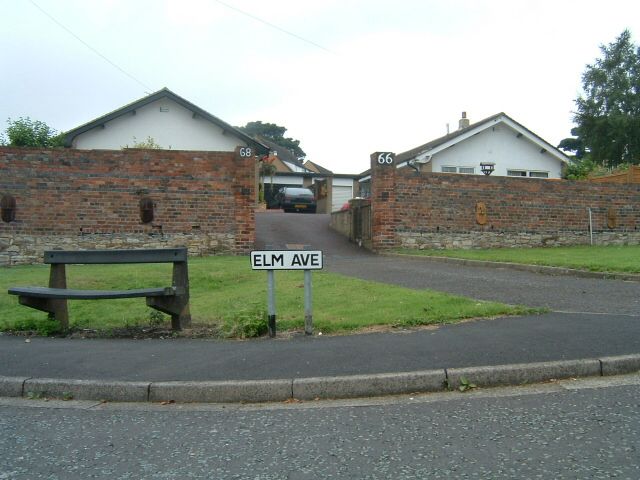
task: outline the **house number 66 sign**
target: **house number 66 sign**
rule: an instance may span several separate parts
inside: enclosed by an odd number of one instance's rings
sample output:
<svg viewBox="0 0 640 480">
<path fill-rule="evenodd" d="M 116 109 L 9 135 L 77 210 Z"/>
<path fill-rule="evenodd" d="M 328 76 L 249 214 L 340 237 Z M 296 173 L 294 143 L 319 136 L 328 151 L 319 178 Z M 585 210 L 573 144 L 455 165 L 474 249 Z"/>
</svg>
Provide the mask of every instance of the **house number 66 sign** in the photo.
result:
<svg viewBox="0 0 640 480">
<path fill-rule="evenodd" d="M 377 163 L 380 165 L 392 165 L 394 161 L 394 154 L 390 152 L 381 152 L 380 154 L 379 152 L 377 159 Z"/>
</svg>

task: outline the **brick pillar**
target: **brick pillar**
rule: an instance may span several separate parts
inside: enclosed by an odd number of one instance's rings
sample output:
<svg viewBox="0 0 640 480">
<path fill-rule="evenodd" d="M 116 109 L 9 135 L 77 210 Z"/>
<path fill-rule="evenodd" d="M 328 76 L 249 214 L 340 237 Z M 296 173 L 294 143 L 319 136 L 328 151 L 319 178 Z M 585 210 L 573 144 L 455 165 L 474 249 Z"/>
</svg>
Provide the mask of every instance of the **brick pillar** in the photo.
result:
<svg viewBox="0 0 640 480">
<path fill-rule="evenodd" d="M 233 181 L 233 188 L 235 203 L 235 253 L 248 253 L 254 248 L 255 240 L 255 206 L 256 192 L 255 188 L 256 184 L 256 161 L 255 157 L 256 153 L 251 147 L 238 147 L 235 150 L 234 155 L 235 175 Z"/>
<path fill-rule="evenodd" d="M 395 154 L 388 152 L 376 152 L 371 155 L 371 179 L 372 223 L 372 250 L 377 251 L 393 248 L 396 244 L 395 230 L 396 226 L 395 216 L 396 196 L 395 191 L 396 175 Z"/>
</svg>

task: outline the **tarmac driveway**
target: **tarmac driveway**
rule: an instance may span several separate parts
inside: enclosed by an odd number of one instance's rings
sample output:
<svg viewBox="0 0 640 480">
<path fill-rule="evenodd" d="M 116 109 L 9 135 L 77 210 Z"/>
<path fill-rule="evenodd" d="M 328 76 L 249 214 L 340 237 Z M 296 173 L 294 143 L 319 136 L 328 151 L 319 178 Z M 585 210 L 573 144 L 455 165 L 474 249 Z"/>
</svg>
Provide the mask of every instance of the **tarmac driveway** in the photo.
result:
<svg viewBox="0 0 640 480">
<path fill-rule="evenodd" d="M 266 212 L 256 214 L 257 248 L 283 248 L 287 244 L 305 244 L 324 252 L 325 270 L 359 278 L 419 289 L 430 289 L 462 295 L 473 298 L 539 307 L 547 307 L 558 312 L 567 312 L 626 315 L 640 318 L 640 283 L 619 280 L 578 278 L 519 271 L 506 268 L 481 267 L 453 264 L 425 258 L 375 255 L 350 243 L 347 239 L 329 228 L 330 215 L 288 214 L 276 212 Z"/>
</svg>

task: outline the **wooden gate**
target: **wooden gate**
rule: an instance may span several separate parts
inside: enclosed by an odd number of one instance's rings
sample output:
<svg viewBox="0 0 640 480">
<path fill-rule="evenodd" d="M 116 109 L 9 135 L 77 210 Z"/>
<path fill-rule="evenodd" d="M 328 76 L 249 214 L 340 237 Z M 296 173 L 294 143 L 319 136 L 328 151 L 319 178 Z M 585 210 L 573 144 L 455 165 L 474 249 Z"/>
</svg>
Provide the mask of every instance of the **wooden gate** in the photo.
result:
<svg viewBox="0 0 640 480">
<path fill-rule="evenodd" d="M 372 226 L 371 203 L 369 200 L 354 199 L 350 201 L 351 217 L 352 222 L 350 240 L 355 243 L 368 249 L 372 249 Z"/>
</svg>

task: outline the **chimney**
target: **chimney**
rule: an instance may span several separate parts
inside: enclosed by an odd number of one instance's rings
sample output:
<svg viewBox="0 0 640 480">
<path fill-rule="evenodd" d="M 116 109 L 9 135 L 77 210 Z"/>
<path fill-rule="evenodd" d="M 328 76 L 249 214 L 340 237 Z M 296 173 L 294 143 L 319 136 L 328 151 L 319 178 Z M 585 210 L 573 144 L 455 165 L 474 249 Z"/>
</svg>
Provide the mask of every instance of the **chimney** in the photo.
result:
<svg viewBox="0 0 640 480">
<path fill-rule="evenodd" d="M 470 124 L 470 122 L 468 118 L 467 117 L 467 112 L 462 112 L 462 117 L 459 121 L 459 130 L 460 130 L 469 126 Z"/>
</svg>

